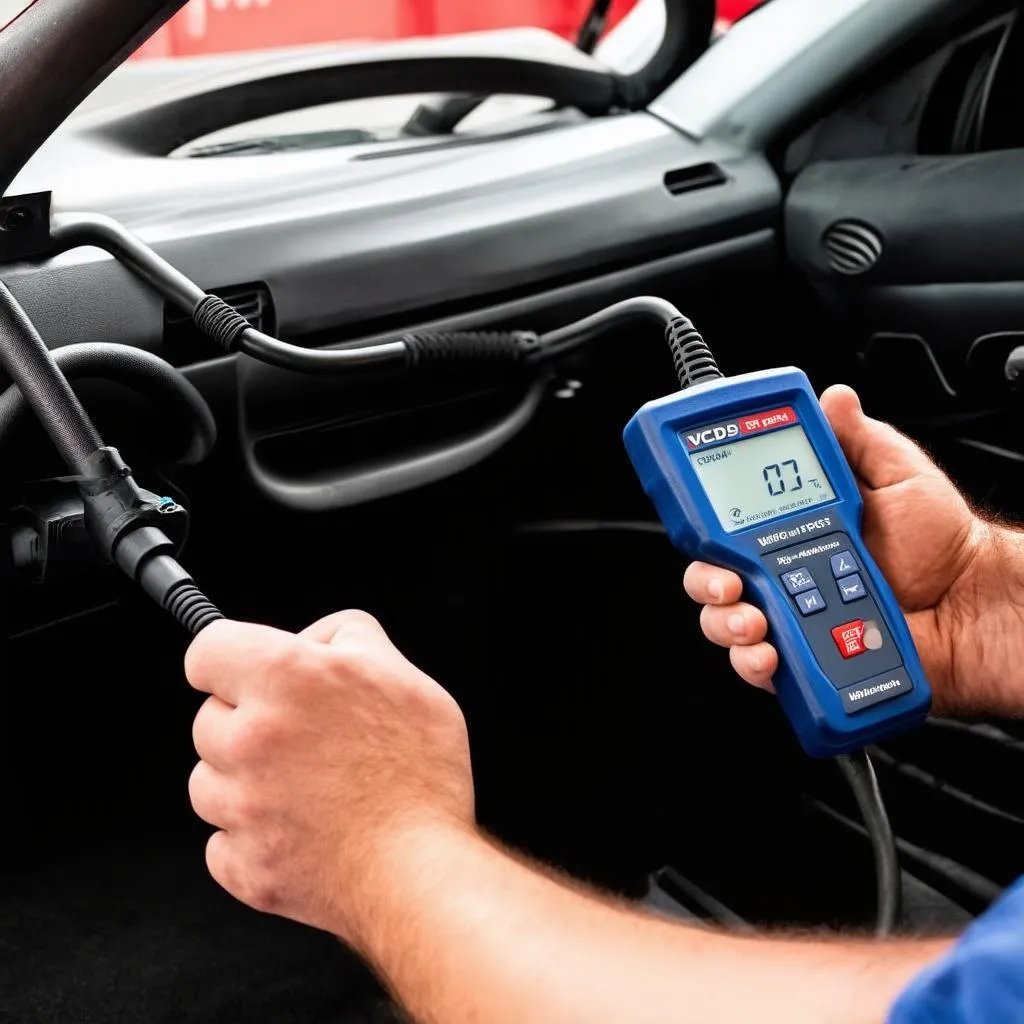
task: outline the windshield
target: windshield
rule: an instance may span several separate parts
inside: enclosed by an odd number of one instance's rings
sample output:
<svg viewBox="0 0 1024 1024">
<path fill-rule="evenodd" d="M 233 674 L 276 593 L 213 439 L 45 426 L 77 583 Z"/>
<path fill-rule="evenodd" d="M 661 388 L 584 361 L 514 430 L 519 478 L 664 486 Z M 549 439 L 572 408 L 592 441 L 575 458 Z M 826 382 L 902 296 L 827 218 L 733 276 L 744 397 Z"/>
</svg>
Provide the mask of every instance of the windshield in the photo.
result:
<svg viewBox="0 0 1024 1024">
<path fill-rule="evenodd" d="M 141 58 L 170 57 L 297 46 L 326 42 L 384 40 L 528 26 L 543 28 L 567 38 L 574 38 L 586 18 L 592 0 L 491 0 L 379 0 L 375 3 L 326 3 L 322 0 L 193 0 L 148 42 L 137 55 Z M 612 0 L 606 27 L 614 26 L 634 5 L 636 0 Z"/>
<path fill-rule="evenodd" d="M 184 83 L 253 70 L 268 61 L 299 58 L 308 50 L 318 61 L 325 48 L 364 49 L 370 45 L 445 36 L 447 48 L 467 33 L 503 33 L 464 44 L 482 51 L 517 52 L 541 59 L 562 54 L 567 44 L 595 54 L 605 65 L 625 74 L 645 65 L 664 34 L 666 0 L 381 0 L 375 4 L 295 0 L 191 0 L 83 103 L 77 113 L 90 114 L 101 108 L 136 102 L 147 94 L 181 87 Z M 188 158 L 263 154 L 300 149 L 386 147 L 426 144 L 431 138 L 542 130 L 556 117 L 571 118 L 574 113 L 535 96 L 405 95 L 294 109 L 285 114 L 240 123 L 189 139 L 170 155 Z M 719 33 L 758 4 L 759 0 L 719 0 L 717 29 Z M 0 0 L 0 15 L 5 23 L 30 4 L 28 0 Z"/>
<path fill-rule="evenodd" d="M 0 0 L 0 27 L 4 27 L 33 2 L 33 0 Z"/>
<path fill-rule="evenodd" d="M 608 6 L 604 31 L 616 26 L 636 5 L 638 0 L 611 0 L 609 6 L 593 0 L 420 0 L 381 0 L 375 3 L 327 3 L 322 0 L 193 0 L 139 51 L 137 58 L 159 58 L 253 50 L 349 40 L 384 40 L 530 26 L 541 28 L 576 41 L 592 7 Z M 723 29 L 755 6 L 758 0 L 718 0 L 719 29 Z M 0 0 L 0 14 L 27 6 L 26 0 Z"/>
</svg>

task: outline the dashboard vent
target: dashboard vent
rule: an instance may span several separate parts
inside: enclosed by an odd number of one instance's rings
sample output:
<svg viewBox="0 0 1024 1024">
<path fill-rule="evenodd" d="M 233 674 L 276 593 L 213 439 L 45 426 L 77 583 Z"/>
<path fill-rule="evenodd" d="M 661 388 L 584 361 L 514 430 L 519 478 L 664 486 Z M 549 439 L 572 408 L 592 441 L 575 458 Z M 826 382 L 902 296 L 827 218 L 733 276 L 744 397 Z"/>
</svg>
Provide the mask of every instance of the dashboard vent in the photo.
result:
<svg viewBox="0 0 1024 1024">
<path fill-rule="evenodd" d="M 211 292 L 221 298 L 243 316 L 254 328 L 271 335 L 276 334 L 276 318 L 273 301 L 268 287 L 262 282 L 215 289 Z M 164 315 L 164 341 L 170 345 L 181 347 L 203 346 L 208 357 L 210 341 L 195 327 L 190 317 L 175 307 L 166 305 Z"/>
<path fill-rule="evenodd" d="M 667 172 L 664 177 L 664 185 L 671 195 L 676 195 L 722 185 L 728 181 L 727 176 L 720 166 L 709 162 Z"/>
<path fill-rule="evenodd" d="M 869 270 L 878 262 L 883 250 L 882 238 L 876 230 L 865 224 L 852 220 L 842 220 L 832 224 L 824 233 L 822 243 L 828 254 L 829 266 L 838 273 L 851 276 L 861 274 Z"/>
</svg>

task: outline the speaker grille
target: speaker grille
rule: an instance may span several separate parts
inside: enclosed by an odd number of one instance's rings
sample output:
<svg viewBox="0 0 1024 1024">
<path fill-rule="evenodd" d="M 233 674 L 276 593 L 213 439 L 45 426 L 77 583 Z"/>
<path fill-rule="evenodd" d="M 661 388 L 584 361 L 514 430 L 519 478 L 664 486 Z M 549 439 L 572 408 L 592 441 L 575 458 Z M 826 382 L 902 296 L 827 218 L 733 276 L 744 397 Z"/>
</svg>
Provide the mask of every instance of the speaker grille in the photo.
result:
<svg viewBox="0 0 1024 1024">
<path fill-rule="evenodd" d="M 881 236 L 872 228 L 862 223 L 851 220 L 843 220 L 834 223 L 824 232 L 823 244 L 828 254 L 830 267 L 838 273 L 846 275 L 857 275 L 865 272 L 877 263 L 882 253 L 883 247 Z"/>
</svg>

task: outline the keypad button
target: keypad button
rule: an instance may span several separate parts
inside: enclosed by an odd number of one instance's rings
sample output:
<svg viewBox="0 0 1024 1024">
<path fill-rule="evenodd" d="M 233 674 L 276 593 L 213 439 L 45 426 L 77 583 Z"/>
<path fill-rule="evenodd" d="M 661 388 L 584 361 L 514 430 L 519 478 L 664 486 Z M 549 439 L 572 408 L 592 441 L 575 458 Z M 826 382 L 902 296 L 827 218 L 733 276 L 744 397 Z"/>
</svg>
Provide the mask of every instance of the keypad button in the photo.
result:
<svg viewBox="0 0 1024 1024">
<path fill-rule="evenodd" d="M 863 653 L 868 649 L 864 641 L 865 623 L 861 620 L 855 620 L 835 627 L 830 631 L 839 652 L 844 659 L 852 658 Z"/>
<path fill-rule="evenodd" d="M 866 588 L 861 577 L 857 572 L 852 575 L 840 578 L 836 582 L 843 603 L 849 603 L 858 600 L 867 596 Z"/>
<path fill-rule="evenodd" d="M 802 592 L 815 587 L 816 585 L 812 575 L 806 568 L 800 568 L 781 574 L 781 578 L 788 592 L 794 596 Z"/>
<path fill-rule="evenodd" d="M 827 606 L 825 600 L 819 590 L 815 588 L 799 594 L 795 597 L 796 602 L 801 614 L 807 616 L 824 610 Z"/>
<path fill-rule="evenodd" d="M 851 552 L 847 549 L 835 555 L 831 556 L 830 561 L 831 570 L 834 577 L 839 578 L 858 571 L 859 567 Z"/>
</svg>

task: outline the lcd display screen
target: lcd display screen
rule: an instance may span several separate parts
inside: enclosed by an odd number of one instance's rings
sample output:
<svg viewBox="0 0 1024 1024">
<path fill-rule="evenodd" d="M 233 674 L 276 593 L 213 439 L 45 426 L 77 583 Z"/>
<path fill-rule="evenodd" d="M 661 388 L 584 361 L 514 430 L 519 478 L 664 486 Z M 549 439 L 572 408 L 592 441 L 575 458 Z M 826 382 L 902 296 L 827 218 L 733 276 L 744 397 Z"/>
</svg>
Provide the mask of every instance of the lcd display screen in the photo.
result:
<svg viewBox="0 0 1024 1024">
<path fill-rule="evenodd" d="M 690 452 L 689 458 L 723 528 L 729 533 L 804 510 L 834 500 L 835 494 L 802 426 L 795 425 Z"/>
</svg>

